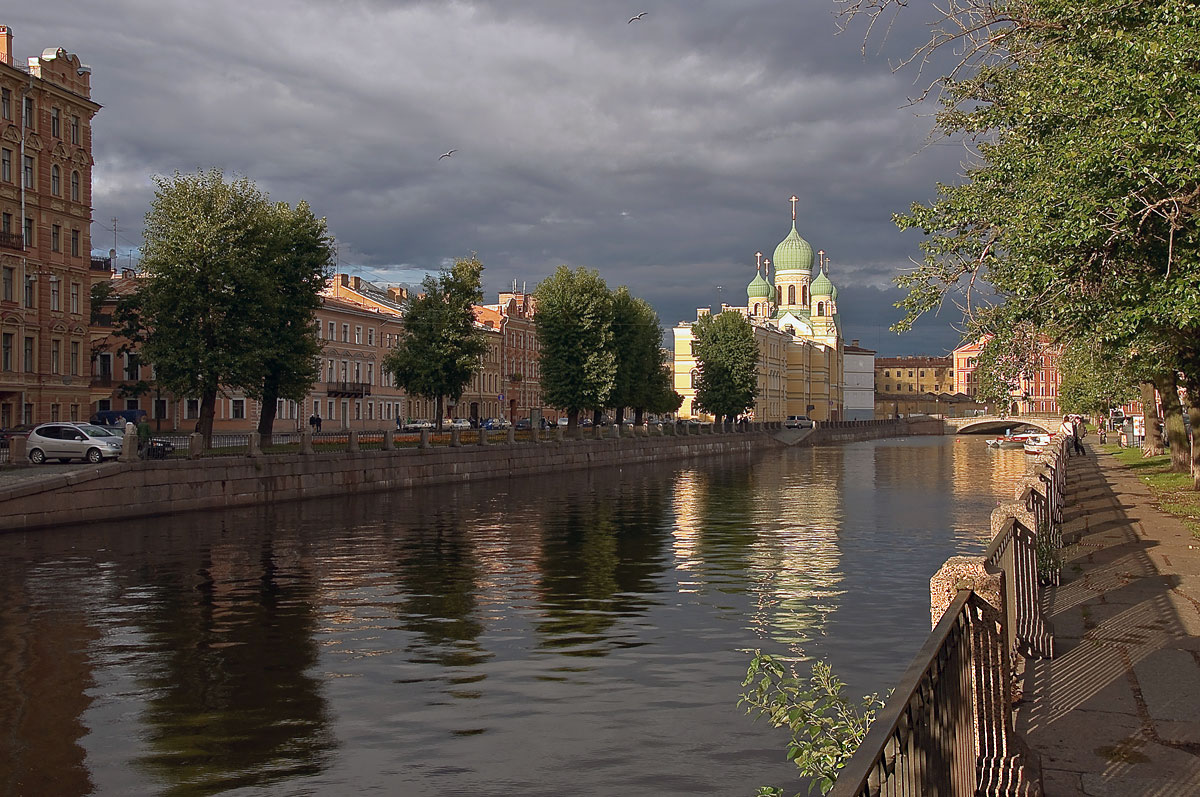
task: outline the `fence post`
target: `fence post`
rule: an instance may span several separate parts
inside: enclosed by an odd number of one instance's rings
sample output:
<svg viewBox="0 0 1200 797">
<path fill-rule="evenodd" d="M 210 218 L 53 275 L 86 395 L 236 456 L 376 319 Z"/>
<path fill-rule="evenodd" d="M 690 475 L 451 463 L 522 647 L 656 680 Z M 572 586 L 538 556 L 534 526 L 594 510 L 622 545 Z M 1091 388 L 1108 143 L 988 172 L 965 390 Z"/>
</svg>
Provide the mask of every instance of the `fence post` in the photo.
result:
<svg viewBox="0 0 1200 797">
<path fill-rule="evenodd" d="M 27 452 L 27 438 L 18 434 L 10 439 L 9 462 L 12 465 L 28 465 Z"/>
<path fill-rule="evenodd" d="M 394 450 L 394 432 L 389 428 L 385 428 L 383 431 L 383 450 Z"/>
<path fill-rule="evenodd" d="M 204 439 L 203 434 L 196 432 L 190 435 L 188 441 L 188 459 L 194 459 L 199 458 L 203 455 L 204 449 Z"/>
<path fill-rule="evenodd" d="M 360 451 L 359 444 L 359 432 L 356 430 L 348 430 L 348 451 L 352 453 Z"/>
<path fill-rule="evenodd" d="M 490 431 L 481 425 L 478 430 L 478 444 L 481 446 L 489 446 L 488 431 Z"/>
<path fill-rule="evenodd" d="M 311 429 L 306 429 L 301 432 L 301 438 L 300 442 L 301 446 L 300 453 L 303 455 L 310 455 L 314 454 L 313 439 L 313 433 Z"/>
<path fill-rule="evenodd" d="M 430 438 L 430 433 L 428 429 L 421 429 L 420 434 L 418 447 L 421 449 L 428 449 L 431 447 Z"/>
<path fill-rule="evenodd" d="M 555 425 L 555 440 L 560 443 L 564 441 L 564 429 L 566 428 L 560 425 Z"/>
<path fill-rule="evenodd" d="M 136 433 L 127 432 L 123 438 L 122 452 L 119 458 L 120 462 L 132 462 L 138 460 L 137 441 L 137 437 Z"/>
<path fill-rule="evenodd" d="M 450 432 L 450 447 L 461 447 L 460 433 L 460 429 L 457 427 L 451 427 Z"/>
<path fill-rule="evenodd" d="M 261 434 L 257 431 L 253 431 L 249 434 L 248 441 L 248 450 L 247 455 L 251 457 L 262 457 L 261 442 Z"/>
<path fill-rule="evenodd" d="M 507 427 L 506 442 L 510 445 L 516 444 L 516 433 L 515 426 L 511 425 Z M 533 436 L 534 442 L 537 442 L 537 430 L 531 427 L 531 432 Z"/>
</svg>

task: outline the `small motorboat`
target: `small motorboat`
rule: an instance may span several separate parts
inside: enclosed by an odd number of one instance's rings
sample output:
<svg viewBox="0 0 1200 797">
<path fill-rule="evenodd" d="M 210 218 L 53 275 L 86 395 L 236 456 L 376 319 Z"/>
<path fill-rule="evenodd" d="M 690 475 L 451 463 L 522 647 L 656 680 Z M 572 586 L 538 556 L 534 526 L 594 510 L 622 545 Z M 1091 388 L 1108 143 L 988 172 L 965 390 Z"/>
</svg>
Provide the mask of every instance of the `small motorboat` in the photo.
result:
<svg viewBox="0 0 1200 797">
<path fill-rule="evenodd" d="M 1032 433 L 1023 433 L 1014 435 L 1008 434 L 995 438 L 991 438 L 986 440 L 987 445 L 992 448 L 1003 449 L 1022 449 L 1028 440 L 1040 436 Z"/>
<path fill-rule="evenodd" d="M 1053 435 L 1047 434 L 1032 435 L 1024 442 L 1023 447 L 1026 454 L 1039 454 L 1043 453 L 1051 446 L 1053 439 Z"/>
</svg>

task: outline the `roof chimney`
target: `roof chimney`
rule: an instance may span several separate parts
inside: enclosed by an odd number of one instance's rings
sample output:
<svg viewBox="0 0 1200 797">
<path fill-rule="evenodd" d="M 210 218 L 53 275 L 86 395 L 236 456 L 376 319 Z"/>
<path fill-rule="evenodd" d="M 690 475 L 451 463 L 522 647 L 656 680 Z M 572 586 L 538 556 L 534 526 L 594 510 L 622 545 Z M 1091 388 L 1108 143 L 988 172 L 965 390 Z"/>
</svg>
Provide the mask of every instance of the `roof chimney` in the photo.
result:
<svg viewBox="0 0 1200 797">
<path fill-rule="evenodd" d="M 13 61 L 12 49 L 13 37 L 11 28 L 5 25 L 0 25 L 0 58 L 6 65 L 13 66 Z"/>
<path fill-rule="evenodd" d="M 851 344 L 854 347 L 859 347 L 860 343 L 859 339 L 852 339 Z"/>
</svg>

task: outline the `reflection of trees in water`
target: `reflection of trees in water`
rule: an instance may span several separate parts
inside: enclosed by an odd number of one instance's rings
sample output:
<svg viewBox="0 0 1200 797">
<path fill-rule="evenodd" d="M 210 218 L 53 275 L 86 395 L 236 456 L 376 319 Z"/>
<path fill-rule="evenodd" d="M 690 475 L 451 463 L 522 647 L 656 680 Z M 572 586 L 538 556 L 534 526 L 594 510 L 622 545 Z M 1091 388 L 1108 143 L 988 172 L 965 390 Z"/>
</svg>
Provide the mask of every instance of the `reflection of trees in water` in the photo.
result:
<svg viewBox="0 0 1200 797">
<path fill-rule="evenodd" d="M 395 570 L 402 592 L 398 605 L 401 625 L 417 635 L 408 648 L 415 654 L 411 660 L 451 666 L 469 666 L 479 664 L 492 656 L 476 642 L 484 627 L 477 614 L 480 567 L 471 533 L 453 506 L 435 507 L 426 505 L 417 513 L 414 527 L 403 532 L 393 545 L 392 555 L 396 558 Z"/>
<path fill-rule="evenodd" d="M 145 576 L 154 594 L 141 612 L 152 665 L 144 681 L 153 691 L 143 717 L 149 750 L 140 763 L 168 785 L 163 790 L 170 794 L 203 793 L 269 783 L 322 771 L 334 743 L 319 682 L 308 674 L 319 654 L 312 636 L 316 626 L 316 590 L 304 554 L 270 537 L 268 532 L 254 561 L 243 555 L 254 550 L 248 546 L 213 546 L 197 561 L 158 574 L 148 567 Z"/>
<path fill-rule="evenodd" d="M 81 717 L 92 701 L 89 691 L 94 685 L 87 647 L 100 635 L 86 614 L 86 607 L 96 605 L 95 569 L 68 567 L 49 584 L 34 574 L 12 572 L 0 567 L 0 741 L 0 794 L 25 794 L 84 795 L 95 790 L 80 741 L 87 732 Z"/>
<path fill-rule="evenodd" d="M 541 619 L 536 628 L 547 637 L 541 645 L 581 655 L 604 655 L 613 644 L 619 644 L 618 636 L 609 633 L 619 618 L 639 614 L 649 605 L 648 595 L 660 590 L 657 579 L 665 567 L 665 552 L 669 529 L 664 484 L 649 479 L 637 484 L 613 484 L 595 492 L 578 490 L 567 493 L 544 517 L 541 554 L 538 564 Z"/>
</svg>

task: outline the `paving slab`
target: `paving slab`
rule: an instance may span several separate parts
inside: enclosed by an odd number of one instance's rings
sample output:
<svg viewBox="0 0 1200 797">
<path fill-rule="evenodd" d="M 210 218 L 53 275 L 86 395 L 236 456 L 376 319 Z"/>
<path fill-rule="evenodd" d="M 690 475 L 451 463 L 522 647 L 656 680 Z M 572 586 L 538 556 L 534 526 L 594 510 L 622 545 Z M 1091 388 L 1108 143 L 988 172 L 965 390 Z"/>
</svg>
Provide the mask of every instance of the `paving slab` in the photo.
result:
<svg viewBox="0 0 1200 797">
<path fill-rule="evenodd" d="M 1200 544 L 1178 520 L 1155 509 L 1149 490 L 1129 468 L 1089 448 L 1089 453 L 1069 462 L 1064 534 L 1062 585 L 1046 592 L 1044 609 L 1055 629 L 1057 657 L 1027 664 L 1022 701 L 1017 711 L 1016 728 L 1041 758 L 1046 795 L 1200 795 Z"/>
</svg>

